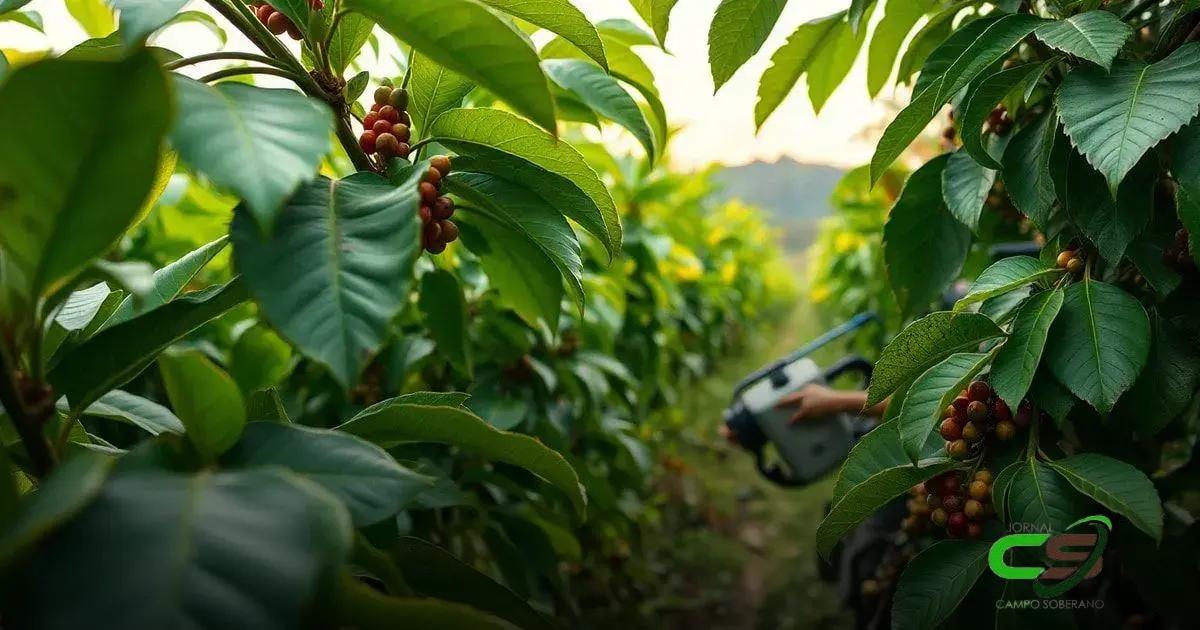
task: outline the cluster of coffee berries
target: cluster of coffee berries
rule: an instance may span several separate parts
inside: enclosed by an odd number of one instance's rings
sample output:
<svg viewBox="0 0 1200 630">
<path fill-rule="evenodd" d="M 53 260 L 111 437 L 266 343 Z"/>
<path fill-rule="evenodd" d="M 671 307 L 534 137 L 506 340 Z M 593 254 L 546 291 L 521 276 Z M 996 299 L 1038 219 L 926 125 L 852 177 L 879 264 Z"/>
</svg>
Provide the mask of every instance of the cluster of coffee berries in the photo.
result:
<svg viewBox="0 0 1200 630">
<path fill-rule="evenodd" d="M 1008 134 L 1012 127 L 1013 122 L 1007 110 L 1004 106 L 999 106 L 991 111 L 986 121 L 986 127 L 989 132 L 998 136 L 1003 136 Z"/>
<path fill-rule="evenodd" d="M 901 523 L 901 529 L 912 537 L 925 532 L 929 523 L 931 509 L 928 502 L 928 492 L 923 484 L 918 484 L 910 489 L 910 495 L 906 503 L 908 513 Z"/>
<path fill-rule="evenodd" d="M 411 151 L 409 143 L 411 136 L 410 126 L 412 121 L 407 112 L 409 97 L 406 89 L 383 85 L 374 92 L 374 103 L 363 119 L 364 130 L 359 138 L 360 147 L 367 155 L 376 154 L 385 161 L 395 157 L 407 159 Z"/>
<path fill-rule="evenodd" d="M 1197 266 L 1191 251 L 1189 242 L 1190 236 L 1186 229 L 1180 228 L 1175 234 L 1173 242 L 1163 250 L 1163 264 L 1182 273 L 1189 273 L 1197 270 Z"/>
<path fill-rule="evenodd" d="M 301 40 L 303 36 L 300 30 L 289 17 L 280 12 L 270 5 L 262 2 L 251 3 L 250 6 L 258 20 L 273 34 L 278 36 L 287 33 L 293 40 Z M 310 10 L 319 11 L 324 8 L 324 0 L 309 0 Z"/>
<path fill-rule="evenodd" d="M 867 598 L 886 600 L 890 598 L 885 596 L 895 589 L 899 577 L 907 564 L 915 554 L 917 548 L 910 542 L 898 543 L 894 542 L 886 547 L 872 577 L 863 580 L 860 585 L 860 593 Z"/>
<path fill-rule="evenodd" d="M 995 514 L 991 499 L 992 473 L 986 469 L 978 469 L 970 479 L 960 471 L 949 471 L 933 478 L 922 484 L 929 510 L 929 519 L 935 526 L 944 528 L 951 538 L 979 538 L 983 535 L 981 521 Z"/>
<path fill-rule="evenodd" d="M 1084 258 L 1083 253 L 1075 244 L 1071 244 L 1057 256 L 1056 263 L 1057 267 L 1065 270 L 1072 274 L 1080 272 L 1084 267 Z"/>
<path fill-rule="evenodd" d="M 447 156 L 439 155 L 430 159 L 430 167 L 419 185 L 420 203 L 419 214 L 422 224 L 421 243 L 423 248 L 432 254 L 439 254 L 445 250 L 447 245 L 458 239 L 459 229 L 451 219 L 455 209 L 453 200 L 440 194 L 441 182 L 451 171 L 451 162 Z"/>
<path fill-rule="evenodd" d="M 984 381 L 980 380 L 972 383 L 945 409 L 939 431 L 945 442 L 945 450 L 954 459 L 965 459 L 978 453 L 982 448 L 989 434 L 1002 442 L 1010 441 L 1016 435 L 1017 429 L 1028 426 L 1032 418 L 1033 409 L 1026 400 L 1021 403 L 1015 416 L 1005 402 L 997 396 L 991 386 Z"/>
</svg>

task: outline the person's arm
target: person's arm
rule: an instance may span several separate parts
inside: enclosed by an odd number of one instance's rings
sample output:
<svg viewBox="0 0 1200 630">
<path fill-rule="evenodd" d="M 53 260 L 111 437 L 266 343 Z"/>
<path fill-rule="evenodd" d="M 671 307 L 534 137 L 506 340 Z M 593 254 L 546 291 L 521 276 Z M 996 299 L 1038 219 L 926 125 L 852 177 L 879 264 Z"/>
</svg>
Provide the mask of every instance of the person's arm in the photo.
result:
<svg viewBox="0 0 1200 630">
<path fill-rule="evenodd" d="M 836 390 L 820 384 L 810 384 L 783 399 L 776 408 L 790 408 L 795 410 L 791 419 L 792 423 L 810 419 L 824 417 L 838 413 L 848 413 L 879 417 L 885 414 L 890 398 L 865 410 L 868 392 L 860 390 Z"/>
</svg>

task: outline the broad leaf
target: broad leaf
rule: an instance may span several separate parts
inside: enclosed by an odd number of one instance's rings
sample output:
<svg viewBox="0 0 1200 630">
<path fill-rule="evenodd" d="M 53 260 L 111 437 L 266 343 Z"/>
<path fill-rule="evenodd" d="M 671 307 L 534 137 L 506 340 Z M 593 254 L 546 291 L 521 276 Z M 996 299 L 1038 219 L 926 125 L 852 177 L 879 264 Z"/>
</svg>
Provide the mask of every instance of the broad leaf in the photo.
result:
<svg viewBox="0 0 1200 630">
<path fill-rule="evenodd" d="M 949 156 L 942 174 L 942 195 L 947 208 L 953 217 L 973 232 L 978 231 L 980 217 L 985 203 L 995 183 L 996 171 L 980 165 L 969 153 L 960 149 Z"/>
<path fill-rule="evenodd" d="M 660 45 L 664 45 L 668 34 L 670 14 L 678 0 L 631 0 L 631 3 L 640 16 L 650 25 Z"/>
<path fill-rule="evenodd" d="M 615 205 L 606 187 L 580 154 L 567 143 L 559 141 L 512 114 L 495 109 L 476 108 L 452 110 L 440 115 L 426 135 L 460 154 L 476 158 L 470 170 L 493 173 L 535 191 L 564 214 L 601 239 L 612 256 L 620 250 L 621 228 Z"/>
<path fill-rule="evenodd" d="M 1016 133 L 1006 149 L 1002 159 L 1004 180 L 1008 194 L 1014 205 L 1040 227 L 1045 228 L 1049 224 L 1051 208 L 1056 198 L 1054 181 L 1051 175 L 1050 166 L 1059 124 L 1055 114 L 1051 112 L 1044 115 L 1035 123 L 1025 126 Z"/>
<path fill-rule="evenodd" d="M 181 434 L 185 433 L 185 427 L 178 417 L 165 407 L 151 400 L 119 390 L 114 390 L 105 394 L 85 409 L 81 415 L 121 421 L 138 427 L 155 436 L 165 432 Z"/>
<path fill-rule="evenodd" d="M 945 207 L 942 197 L 942 172 L 947 162 L 947 155 L 928 162 L 910 176 L 890 213 L 884 228 L 884 256 L 889 282 L 903 313 L 908 314 L 922 310 L 940 296 L 942 292 L 959 274 L 970 244 L 970 231 L 954 218 Z"/>
<path fill-rule="evenodd" d="M 915 467 L 907 458 L 900 443 L 897 422 L 888 422 L 878 427 L 857 443 L 839 472 L 834 503 L 817 530 L 817 551 L 826 557 L 839 539 L 887 502 L 904 493 L 914 485 L 955 467 L 956 461 L 940 456 L 921 459 Z"/>
<path fill-rule="evenodd" d="M 1070 285 L 1067 289 L 1063 306 L 1051 330 L 1051 337 L 1046 348 L 1046 359 L 1053 374 L 1076 395 L 1103 413 L 1110 412 L 1117 400 L 1136 380 L 1146 362 L 1150 339 L 1149 321 L 1144 308 L 1136 299 L 1117 287 L 1085 278 L 1082 282 Z"/>
<path fill-rule="evenodd" d="M 271 236 L 263 236 L 243 205 L 238 207 L 231 228 L 235 262 L 266 316 L 278 330 L 304 354 L 329 368 L 336 381 L 348 390 L 356 381 L 363 367 L 381 347 L 389 332 L 389 325 L 406 302 L 419 247 L 418 184 L 428 165 L 424 162 L 406 173 L 396 187 L 374 173 L 359 173 L 335 182 L 322 177 L 307 185 L 288 201 Z"/>
<path fill-rule="evenodd" d="M 1177 180 L 1176 195 L 1177 210 L 1180 220 L 1191 235 L 1189 239 L 1194 259 L 1200 260 L 1200 247 L 1196 247 L 1196 239 L 1200 234 L 1200 125 L 1194 124 L 1183 129 L 1176 137 L 1173 149 L 1172 170 Z"/>
<path fill-rule="evenodd" d="M 351 627 L 361 630 L 392 630 L 402 627 L 412 627 L 431 630 L 513 630 L 515 626 L 497 617 L 464 605 L 425 597 L 392 597 L 382 594 L 370 585 L 347 576 L 342 579 L 342 588 L 337 598 L 340 608 L 340 617 Z"/>
<path fill-rule="evenodd" d="M 920 630 L 937 627 L 955 611 L 987 567 L 991 543 L 984 541 L 943 540 L 918 553 L 905 568 L 897 585 L 892 612 L 893 630 Z"/>
<path fill-rule="evenodd" d="M 295 628 L 312 621 L 315 603 L 328 596 L 333 577 L 343 566 L 352 530 L 341 504 L 321 490 L 281 471 L 207 472 L 189 476 L 147 469 L 114 475 L 82 514 L 39 549 L 28 565 L 41 579 L 24 581 L 17 591 L 19 609 L 11 621 L 24 628 L 34 619 L 38 627 L 114 629 L 184 627 L 213 630 L 248 625 L 264 630 Z M 74 594 L 70 605 L 62 605 L 62 588 Z"/>
<path fill-rule="evenodd" d="M 1156 155 L 1149 154 L 1139 163 L 1120 186 L 1114 199 L 1105 186 L 1104 178 L 1080 155 L 1068 146 L 1063 137 L 1055 150 L 1051 170 L 1056 178 L 1057 196 L 1072 221 L 1095 246 L 1105 260 L 1115 263 L 1121 260 L 1127 247 L 1146 226 L 1151 218 L 1157 167 Z"/>
<path fill-rule="evenodd" d="M 748 60 L 763 46 L 788 0 L 722 0 L 713 17 L 708 36 L 709 62 L 714 83 L 714 90 L 719 90 L 735 73 Z"/>
<path fill-rule="evenodd" d="M 903 401 L 903 407 L 897 419 L 900 439 L 906 453 L 912 463 L 916 464 L 922 456 L 926 444 L 942 416 L 943 411 L 959 393 L 963 391 L 992 358 L 992 353 L 955 353 L 926 371 L 914 381 Z"/>
<path fill-rule="evenodd" d="M 543 320 L 550 330 L 557 330 L 564 290 L 560 272 L 548 255 L 526 234 L 484 212 L 462 212 L 455 217 L 461 229 L 463 243 L 479 258 L 492 286 L 496 289 L 503 303 L 510 307 L 531 326 L 538 327 Z"/>
<path fill-rule="evenodd" d="M 212 259 L 224 249 L 229 237 L 223 236 L 197 249 L 181 258 L 154 272 L 152 289 L 148 295 L 139 300 L 131 296 L 122 301 L 117 309 L 103 324 L 105 328 L 110 327 L 146 313 L 174 299 Z"/>
<path fill-rule="evenodd" d="M 1091 508 L 1086 500 L 1061 476 L 1049 465 L 1035 458 L 1029 458 L 1017 463 L 1004 494 L 1009 525 L 1019 523 L 1045 533 L 1061 533 L 1079 518 L 1089 513 Z"/>
<path fill-rule="evenodd" d="M 1044 363 L 1037 372 L 1027 394 L 1028 399 L 1039 409 L 1049 415 L 1059 427 L 1076 404 L 1076 397 L 1051 374 Z"/>
<path fill-rule="evenodd" d="M 568 0 L 481 0 L 482 2 L 508 14 L 555 33 L 573 44 L 606 70 L 608 66 L 604 45 L 596 28 L 586 16 Z"/>
<path fill-rule="evenodd" d="M 328 51 L 330 65 L 335 75 L 341 76 L 357 57 L 370 39 L 375 25 L 371 20 L 359 14 L 349 13 L 344 15 L 338 23 L 338 27 L 330 41 Z"/>
<path fill-rule="evenodd" d="M 150 52 L 138 51 L 121 61 L 103 62 L 54 59 L 16 68 L 0 86 L 0 199 L 0 224 L 22 228 L 0 230 L 0 244 L 6 251 L 6 262 L 21 272 L 19 285 L 6 277 L 10 289 L 27 300 L 57 292 L 93 258 L 103 254 L 136 218 L 153 186 L 172 109 L 165 76 Z M 78 150 L 65 151 L 46 138 L 69 137 Z"/>
<path fill-rule="evenodd" d="M 1051 47 L 1079 58 L 1093 62 L 1109 71 L 1113 61 L 1133 32 L 1134 28 L 1109 11 L 1101 10 L 1094 10 L 1075 15 L 1063 20 L 1053 22 L 1040 26 L 1035 32 L 1036 37 Z"/>
<path fill-rule="evenodd" d="M 981 343 L 1005 335 L 988 316 L 972 313 L 935 312 L 910 324 L 894 337 L 884 349 L 875 366 L 868 392 L 868 399 L 866 406 L 870 407 L 882 401 L 902 384 L 911 381 L 952 354 L 959 352 L 976 352 Z"/>
<path fill-rule="evenodd" d="M 71 519 L 93 500 L 100 490 L 112 467 L 113 460 L 97 453 L 84 450 L 63 463 L 52 475 L 42 482 L 36 493 L 26 499 L 20 511 L 0 537 L 0 569 L 6 569 L 15 556 L 31 547 L 43 537 Z"/>
<path fill-rule="evenodd" d="M 242 330 L 235 340 L 229 352 L 228 370 L 243 394 L 248 395 L 256 391 L 272 388 L 281 384 L 291 372 L 294 365 L 292 347 L 268 327 L 260 323 Z"/>
<path fill-rule="evenodd" d="M 407 403 L 401 398 L 371 407 L 337 428 L 386 448 L 407 442 L 431 442 L 453 445 L 463 452 L 523 468 L 537 475 L 566 494 L 581 519 L 586 511 L 586 494 L 575 472 L 561 455 L 528 436 L 496 430 L 480 418 L 461 408 Z"/>
<path fill-rule="evenodd" d="M 869 19 L 871 11 L 873 10 L 876 0 L 852 0 L 849 8 L 847 19 L 854 33 L 861 32 L 863 21 Z"/>
<path fill-rule="evenodd" d="M 332 121 L 330 110 L 326 105 L 292 90 L 260 88 L 235 82 L 225 82 L 212 87 L 177 75 L 174 82 L 182 114 L 171 134 L 172 143 L 185 162 L 212 179 L 216 184 L 230 188 L 239 195 L 264 231 L 271 232 L 286 198 L 315 176 L 322 156 L 328 152 Z"/>
<path fill-rule="evenodd" d="M 385 30 L 411 45 L 414 50 L 442 66 L 466 77 L 486 88 L 545 129 L 554 132 L 556 128 L 554 103 L 547 80 L 539 64 L 538 55 L 524 35 L 512 24 L 477 0 L 442 0 L 434 4 L 415 2 L 394 2 L 390 0 L 346 0 L 345 6 L 371 18 Z"/>
<path fill-rule="evenodd" d="M 1153 318 L 1154 339 L 1145 369 L 1129 392 L 1123 397 L 1117 408 L 1120 417 L 1127 419 L 1139 433 L 1151 436 L 1165 428 L 1186 409 L 1200 381 L 1200 354 L 1189 337 L 1169 320 L 1157 316 Z"/>
<path fill-rule="evenodd" d="M 68 12 L 89 36 L 95 38 L 103 38 L 113 33 L 116 26 L 115 16 L 110 8 L 101 0 L 64 0 L 64 4 Z"/>
<path fill-rule="evenodd" d="M 755 116 L 756 128 L 760 129 L 773 112 L 779 107 L 801 77 L 809 74 L 808 85 L 813 108 L 818 113 L 832 90 L 826 91 L 827 82 L 813 81 L 816 77 L 836 78 L 834 86 L 841 81 L 852 66 L 863 38 L 853 35 L 844 11 L 830 16 L 802 24 L 772 56 L 770 65 L 764 72 L 759 84 Z M 851 44 L 854 49 L 847 54 L 842 48 Z"/>
<path fill-rule="evenodd" d="M 876 26 L 869 45 L 867 78 L 868 94 L 873 98 L 878 95 L 891 77 L 904 41 L 928 8 L 928 2 L 920 1 L 894 1 L 886 2 L 884 15 Z"/>
<path fill-rule="evenodd" d="M 232 378 L 196 349 L 182 352 L 166 352 L 157 359 L 164 386 L 174 411 L 186 428 L 187 436 L 201 454 L 211 460 L 223 453 L 237 442 L 246 423 L 245 406 L 242 396 Z"/>
<path fill-rule="evenodd" d="M 631 132 L 653 161 L 657 157 L 658 151 L 654 135 L 646 118 L 638 104 L 614 78 L 592 63 L 569 59 L 553 59 L 542 62 L 549 77 L 560 86 L 575 96 L 583 103 L 600 115 L 613 121 Z"/>
<path fill-rule="evenodd" d="M 982 166 L 989 169 L 998 170 L 1002 168 L 1001 164 L 989 151 L 985 144 L 983 131 L 986 120 L 997 104 L 1016 88 L 1044 72 L 1048 65 L 1041 63 L 1030 63 L 997 72 L 985 78 L 970 92 L 960 115 L 960 124 L 963 149 Z M 998 154 L 1007 153 L 1001 149 Z"/>
<path fill-rule="evenodd" d="M 438 351 L 448 359 L 461 372 L 469 376 L 473 374 L 467 307 L 462 288 L 452 272 L 440 269 L 424 274 L 420 280 L 419 306 L 424 315 L 430 332 L 437 344 Z"/>
<path fill-rule="evenodd" d="M 377 446 L 359 438 L 337 431 L 266 422 L 256 422 L 248 424 L 241 439 L 222 459 L 223 465 L 244 468 L 279 466 L 290 470 L 322 486 L 345 504 L 356 528 L 371 525 L 397 513 L 418 495 L 432 486 L 434 479 L 413 472 L 401 466 L 387 453 Z"/>
<path fill-rule="evenodd" d="M 926 87 L 914 96 L 908 106 L 901 110 L 885 129 L 878 142 L 870 163 L 871 185 L 877 182 L 895 161 L 921 133 L 935 116 L 942 104 L 937 102 L 937 91 L 940 85 L 940 79 L 935 79 L 934 84 Z"/>
<path fill-rule="evenodd" d="M 990 381 L 997 394 L 1012 409 L 1016 409 L 1024 398 L 1036 374 L 1051 327 L 1063 304 L 1064 294 L 1060 288 L 1036 294 L 1026 301 L 1017 312 L 1009 338 L 997 355 L 991 373 Z"/>
<path fill-rule="evenodd" d="M 1059 460 L 1048 462 L 1050 466 L 1082 493 L 1091 497 L 1105 507 L 1127 518 L 1137 527 L 1157 541 L 1161 541 L 1163 532 L 1163 517 L 1161 501 L 1153 483 L 1142 472 L 1125 462 L 1094 453 L 1082 453 Z"/>
<path fill-rule="evenodd" d="M 1059 90 L 1057 99 L 1059 116 L 1073 143 L 1106 178 L 1110 189 L 1114 191 L 1130 170 L 1138 163 L 1148 150 L 1189 122 L 1200 110 L 1200 42 L 1183 45 L 1163 61 L 1151 65 L 1135 61 L 1118 61 L 1109 73 L 1095 67 L 1079 67 L 1067 75 Z"/>
<path fill-rule="evenodd" d="M 525 630 L 553 630 L 558 627 L 530 606 L 525 599 L 445 550 L 419 538 L 403 537 L 396 544 L 394 557 L 409 586 L 420 596 L 461 603 L 504 619 Z"/>
<path fill-rule="evenodd" d="M 223 314 L 248 299 L 245 286 L 238 278 L 227 284 L 182 296 L 146 314 L 102 331 L 66 355 L 51 371 L 48 378 L 58 392 L 67 396 L 72 410 L 84 409 L 105 393 L 131 380 L 145 369 L 163 349 L 207 322 Z"/>
<path fill-rule="evenodd" d="M 165 25 L 181 10 L 188 0 L 107 0 L 119 13 L 119 32 L 127 44 L 131 46 L 138 44 L 154 31 Z"/>
<path fill-rule="evenodd" d="M 439 116 L 447 111 L 461 107 L 464 98 L 476 86 L 473 82 L 463 76 L 441 66 L 420 53 L 413 53 L 411 65 L 411 76 L 409 84 L 410 100 L 409 112 L 417 131 L 417 137 L 424 135 L 429 125 Z"/>
<path fill-rule="evenodd" d="M 980 274 L 965 295 L 954 306 L 954 311 L 960 311 L 971 305 L 1021 288 L 1042 280 L 1060 276 L 1064 271 L 1055 267 L 1047 267 L 1038 259 L 1027 256 L 1011 256 L 1000 260 L 990 266 Z"/>
<path fill-rule="evenodd" d="M 935 106 L 939 106 L 950 100 L 959 90 L 965 87 L 986 69 L 1007 55 L 1009 51 L 1043 22 L 1041 18 L 1027 14 L 1008 14 L 991 21 L 971 44 L 957 56 L 941 75 L 942 79 L 939 86 Z"/>
</svg>

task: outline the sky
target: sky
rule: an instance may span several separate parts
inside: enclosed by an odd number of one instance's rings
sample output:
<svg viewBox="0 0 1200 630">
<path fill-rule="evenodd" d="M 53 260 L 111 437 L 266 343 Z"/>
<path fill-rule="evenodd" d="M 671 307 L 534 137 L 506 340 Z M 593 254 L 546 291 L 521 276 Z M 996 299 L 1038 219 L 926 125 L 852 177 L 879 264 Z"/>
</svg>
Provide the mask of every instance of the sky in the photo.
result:
<svg viewBox="0 0 1200 630">
<path fill-rule="evenodd" d="M 848 77 L 817 117 L 813 112 L 802 82 L 757 134 L 754 129 L 753 113 L 759 76 L 769 64 L 770 56 L 799 24 L 845 9 L 850 0 L 798 0 L 789 3 L 765 46 L 715 96 L 707 59 L 707 35 L 709 22 L 720 0 L 680 0 L 672 13 L 666 47 L 670 54 L 648 47 L 638 48 L 655 74 L 671 124 L 683 127 L 673 143 L 671 157 L 676 166 L 690 170 L 715 162 L 734 166 L 758 160 L 773 162 L 785 156 L 803 162 L 854 168 L 869 160 L 873 146 L 872 137 L 892 108 L 887 90 L 873 103 L 865 89 L 865 54 L 861 56 Z M 18 25 L 0 23 L 0 47 L 35 51 L 49 47 L 61 51 L 86 37 L 65 11 L 62 0 L 35 0 L 25 8 L 41 12 L 48 28 L 46 37 Z M 159 43 L 187 56 L 210 51 L 216 41 L 200 26 L 182 25 L 168 30 Z M 641 22 L 626 0 L 572 0 L 594 21 L 610 18 L 625 18 Z M 230 27 L 230 49 L 251 49 L 251 45 Z M 202 2 L 193 1 L 187 9 L 205 8 Z"/>
</svg>

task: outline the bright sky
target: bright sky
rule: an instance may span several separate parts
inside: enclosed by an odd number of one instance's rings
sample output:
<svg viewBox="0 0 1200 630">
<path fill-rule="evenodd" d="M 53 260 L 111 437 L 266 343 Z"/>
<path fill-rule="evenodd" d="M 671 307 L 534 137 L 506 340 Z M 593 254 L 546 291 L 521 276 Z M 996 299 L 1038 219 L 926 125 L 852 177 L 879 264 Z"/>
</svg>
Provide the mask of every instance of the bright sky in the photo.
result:
<svg viewBox="0 0 1200 630">
<path fill-rule="evenodd" d="M 771 56 L 798 24 L 844 9 L 850 0 L 807 0 L 790 2 L 761 52 L 715 95 L 707 60 L 707 28 L 719 0 L 680 0 L 673 12 L 667 45 L 670 55 L 653 48 L 639 48 L 655 74 L 672 124 L 685 126 L 673 144 L 673 161 L 683 168 L 700 167 L 712 162 L 736 165 L 757 160 L 774 161 L 785 155 L 802 162 L 854 167 L 868 161 L 874 144 L 864 131 L 877 128 L 890 109 L 885 97 L 872 104 L 866 93 L 864 54 L 819 116 L 814 115 L 801 83 L 756 136 L 752 117 L 758 81 Z M 35 0 L 25 8 L 38 11 L 45 17 L 47 37 L 15 24 L 0 23 L 0 47 L 30 50 L 67 48 L 86 37 L 64 10 L 62 0 Z M 215 40 L 200 26 L 182 25 L 169 30 L 159 43 L 188 56 L 211 50 Z M 638 21 L 636 14 L 625 0 L 574 0 L 595 21 L 619 16 Z M 252 48 L 230 27 L 230 49 Z M 202 8 L 203 3 L 192 1 L 188 9 Z"/>
</svg>

